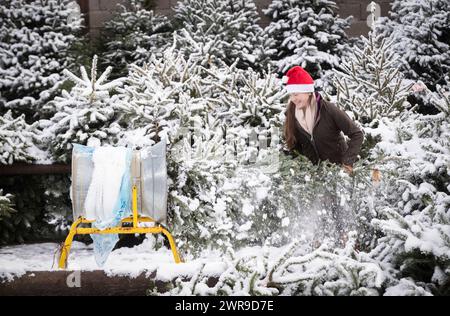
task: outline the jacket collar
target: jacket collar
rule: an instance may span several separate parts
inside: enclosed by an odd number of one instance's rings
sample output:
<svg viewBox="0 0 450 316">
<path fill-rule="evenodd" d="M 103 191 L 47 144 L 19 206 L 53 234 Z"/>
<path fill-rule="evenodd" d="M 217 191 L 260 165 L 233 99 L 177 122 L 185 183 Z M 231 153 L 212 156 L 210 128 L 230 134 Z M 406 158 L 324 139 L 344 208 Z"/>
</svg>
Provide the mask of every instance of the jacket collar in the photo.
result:
<svg viewBox="0 0 450 316">
<path fill-rule="evenodd" d="M 316 117 L 314 125 L 315 126 L 318 122 L 320 118 L 320 116 L 322 105 L 322 98 L 319 92 L 316 91 L 315 94 L 317 102 L 317 110 Z"/>
<path fill-rule="evenodd" d="M 317 102 L 317 111 L 315 120 L 312 131 L 313 130 L 314 132 L 314 127 L 318 124 L 321 115 L 320 115 L 323 104 L 324 101 L 319 92 L 316 91 L 315 93 L 314 91 Z M 295 118 L 295 124 L 299 130 L 303 133 L 307 135 L 310 135 L 307 131 L 303 129 L 298 121 Z"/>
</svg>

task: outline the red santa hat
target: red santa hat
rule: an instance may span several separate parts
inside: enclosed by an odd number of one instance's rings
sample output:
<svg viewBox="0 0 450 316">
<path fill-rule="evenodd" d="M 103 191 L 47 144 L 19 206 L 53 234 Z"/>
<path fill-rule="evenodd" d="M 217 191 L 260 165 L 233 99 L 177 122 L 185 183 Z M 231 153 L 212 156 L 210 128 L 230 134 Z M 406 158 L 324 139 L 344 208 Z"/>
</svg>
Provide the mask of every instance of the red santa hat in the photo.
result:
<svg viewBox="0 0 450 316">
<path fill-rule="evenodd" d="M 290 93 L 302 92 L 306 93 L 307 92 L 314 92 L 314 81 L 308 72 L 299 66 L 294 66 L 288 70 L 285 76 L 283 76 L 282 81 L 285 85 L 286 90 Z"/>
</svg>

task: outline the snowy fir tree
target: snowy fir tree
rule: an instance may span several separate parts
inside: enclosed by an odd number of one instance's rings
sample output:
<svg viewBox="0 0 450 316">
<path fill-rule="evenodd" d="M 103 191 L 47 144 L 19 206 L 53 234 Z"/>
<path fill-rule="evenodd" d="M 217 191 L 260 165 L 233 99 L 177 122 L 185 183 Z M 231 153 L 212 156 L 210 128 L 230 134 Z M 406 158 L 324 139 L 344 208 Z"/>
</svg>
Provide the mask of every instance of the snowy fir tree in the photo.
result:
<svg viewBox="0 0 450 316">
<path fill-rule="evenodd" d="M 346 192 L 356 186 L 352 196 L 368 191 L 363 182 L 371 179 L 367 172 L 363 171 L 356 178 L 335 177 L 340 168 L 323 165 L 320 172 L 304 159 L 296 164 L 295 171 L 299 173 L 298 178 L 288 172 L 280 178 L 277 173 L 269 177 L 266 173 L 280 154 L 276 147 L 278 134 L 270 129 L 282 126 L 283 113 L 280 101 L 284 95 L 279 88 L 280 81 L 272 75 L 262 78 L 254 72 L 237 70 L 232 67 L 214 68 L 204 68 L 198 60 L 185 60 L 182 56 L 166 54 L 164 58 L 148 66 L 147 86 L 140 95 L 135 92 L 129 94 L 141 97 L 140 113 L 136 118 L 136 122 L 142 119 L 151 126 L 154 116 L 144 114 L 160 104 L 167 108 L 166 117 L 162 121 L 164 126 L 171 126 L 166 132 L 171 144 L 168 149 L 169 175 L 173 182 L 170 188 L 169 210 L 172 214 L 171 219 L 175 234 L 182 248 L 196 253 L 206 247 L 218 248 L 262 242 L 278 245 L 286 241 L 298 225 L 306 225 L 306 220 L 298 224 L 295 219 L 313 203 L 314 197 L 319 191 L 324 197 L 327 193 L 324 183 L 336 183 L 336 191 Z M 358 211 L 362 222 L 367 222 L 370 201 L 360 200 L 347 211 Z M 315 180 L 303 180 L 313 172 L 317 172 L 317 178 L 309 176 Z M 309 192 L 301 196 L 291 196 L 294 191 Z M 160 90 L 156 100 L 152 89 Z M 144 104 L 143 99 L 159 101 Z M 324 200 L 325 205 L 331 206 L 331 202 Z M 139 113 L 133 105 L 133 113 Z"/>
<path fill-rule="evenodd" d="M 399 1 L 395 0 L 392 4 L 391 10 L 388 17 L 382 17 L 377 21 L 375 29 L 378 34 L 390 39 L 393 43 L 392 49 L 403 58 L 399 60 L 401 71 L 405 73 L 406 78 L 414 80 L 421 80 L 434 92 L 437 84 L 445 85 L 445 76 L 449 74 L 450 70 L 450 3 L 446 0 L 439 0 L 427 1 L 417 0 Z"/>
<path fill-rule="evenodd" d="M 14 199 L 13 195 L 9 194 L 10 193 L 4 194 L 2 189 L 0 189 L 0 220 L 1 222 L 2 218 L 11 217 L 11 214 L 17 212 L 14 208 L 13 197 Z"/>
<path fill-rule="evenodd" d="M 108 67 L 97 79 L 97 56 L 94 56 L 91 69 L 90 78 L 84 66 L 80 66 L 81 78 L 64 69 L 64 73 L 75 85 L 70 92 L 63 90 L 61 96 L 56 97 L 52 104 L 57 111 L 55 115 L 50 119 L 40 121 L 40 126 L 45 132 L 45 140 L 49 145 L 56 161 L 61 161 L 66 162 L 70 160 L 71 154 L 72 144 L 75 143 L 86 145 L 89 141 L 93 144 L 114 144 L 121 127 L 116 122 L 117 118 L 117 114 L 113 107 L 114 99 L 112 92 L 124 82 L 120 78 L 110 82 L 106 82 L 109 74 L 112 70 L 112 67 Z"/>
<path fill-rule="evenodd" d="M 134 63 L 140 66 L 149 59 L 151 55 L 156 54 L 161 58 L 161 53 L 171 40 L 171 23 L 167 17 L 157 14 L 152 10 L 147 8 L 145 0 L 134 0 L 126 6 L 119 3 L 120 11 L 115 14 L 113 18 L 105 23 L 102 35 L 102 40 L 105 46 L 105 50 L 102 54 L 101 60 L 106 66 L 111 65 L 115 66 L 113 76 L 114 78 L 127 75 L 128 69 L 128 64 Z"/>
<path fill-rule="evenodd" d="M 313 78 L 318 79 L 317 84 L 324 89 L 331 83 L 326 78 L 328 71 L 339 67 L 342 57 L 348 49 L 348 38 L 345 32 L 350 26 L 351 17 L 342 20 L 337 14 L 337 6 L 334 1 L 324 0 L 274 0 L 264 12 L 272 21 L 265 31 L 274 41 L 270 47 L 276 52 L 270 57 L 275 64 L 277 73 L 283 74 L 291 67 L 298 65 L 307 70 Z"/>
<path fill-rule="evenodd" d="M 131 122 L 130 126 L 135 132 L 123 132 L 124 138 L 118 141 L 122 144 L 150 144 L 166 134 L 170 144 L 168 150 L 169 174 L 173 182 L 170 187 L 169 212 L 173 212 L 171 224 L 175 226 L 181 247 L 186 247 L 195 252 L 209 246 L 222 248 L 229 245 L 232 235 L 226 228 L 234 224 L 229 211 L 224 211 L 228 204 L 235 204 L 237 208 L 239 196 L 227 197 L 226 189 L 218 191 L 233 172 L 238 160 L 245 160 L 253 150 L 245 143 L 253 128 L 260 125 L 269 127 L 273 124 L 281 125 L 280 116 L 281 112 L 279 82 L 273 75 L 263 78 L 253 71 L 236 69 L 234 65 L 203 67 L 201 58 L 186 58 L 173 47 L 160 59 L 152 58 L 150 63 L 144 67 L 134 67 L 124 86 L 120 88 L 121 96 L 116 105 L 124 113 L 123 118 Z M 231 153 L 229 161 L 222 161 L 227 153 Z M 142 135 L 147 135 L 144 142 L 139 141 Z"/>
<path fill-rule="evenodd" d="M 406 176 L 419 180 L 430 179 L 437 176 L 435 180 L 442 179 L 432 185 L 437 185 L 443 190 L 445 190 L 447 178 L 445 178 L 448 171 L 448 160 L 449 140 L 448 135 L 449 113 L 449 105 L 448 86 L 447 89 L 442 91 L 434 96 L 434 101 L 443 111 L 435 115 L 425 115 L 411 111 L 402 112 L 398 117 L 389 119 L 384 117 L 376 128 L 366 128 L 366 132 L 375 135 L 380 135 L 382 139 L 376 146 L 372 152 L 372 156 L 391 156 L 407 164 L 402 170 Z"/>
<path fill-rule="evenodd" d="M 369 38 L 363 38 L 364 45 L 363 49 L 355 48 L 352 58 L 343 65 L 344 73 L 338 73 L 335 82 L 337 86 L 339 103 L 363 124 L 367 139 L 372 140 L 366 155 L 371 161 L 378 160 L 383 176 L 389 175 L 390 181 L 384 181 L 383 188 L 378 195 L 386 206 L 377 209 L 371 221 L 372 230 L 378 231 L 383 234 L 374 244 L 373 250 L 369 251 L 371 257 L 378 261 L 389 277 L 389 285 L 385 295 L 397 295 L 402 291 L 407 295 L 420 295 L 443 294 L 448 292 L 448 256 L 442 254 L 448 253 L 449 232 L 448 227 L 449 191 L 448 184 L 450 180 L 448 167 L 449 163 L 448 106 L 448 87 L 444 87 L 437 93 L 430 92 L 423 84 L 420 88 L 426 90 L 430 101 L 440 112 L 434 115 L 421 115 L 407 101 L 413 81 L 404 79 L 404 75 L 398 71 L 398 58 L 387 39 L 369 34 Z"/>
<path fill-rule="evenodd" d="M 24 114 L 14 119 L 10 110 L 0 117 L 0 163 L 5 165 L 12 164 L 15 162 L 30 162 L 34 161 L 36 157 L 33 150 L 35 149 L 39 133 L 36 123 L 32 125 L 28 125 L 25 121 L 25 116 Z"/>
<path fill-rule="evenodd" d="M 259 18 L 256 6 L 253 1 L 229 0 L 185 0 L 177 3 L 174 8 L 175 14 L 174 27 L 181 36 L 177 46 L 186 56 L 195 55 L 204 58 L 204 64 L 215 63 L 218 58 L 230 66 L 239 58 L 237 66 L 242 69 L 250 67 L 256 70 L 262 70 L 268 68 L 271 38 L 264 34 L 262 29 L 257 23 Z"/>
<path fill-rule="evenodd" d="M 166 136 L 169 131 L 174 126 L 169 123 L 174 120 L 175 97 L 174 92 L 170 85 L 175 74 L 170 68 L 162 69 L 155 65 L 160 60 L 151 57 L 149 61 L 151 66 L 145 63 L 143 67 L 131 64 L 129 74 L 124 83 L 123 87 L 118 87 L 117 91 L 120 95 L 113 106 L 121 113 L 119 124 L 125 127 L 119 137 L 118 144 L 138 149 L 146 146 L 150 146 L 160 141 L 162 137 Z M 170 80 L 169 81 L 161 80 L 162 78 Z"/>
<path fill-rule="evenodd" d="M 295 238 L 311 244 L 317 245 L 326 240 L 338 247 L 345 243 L 349 231 L 356 231 L 359 250 L 370 248 L 376 237 L 374 231 L 367 222 L 376 216 L 378 210 L 384 206 L 383 200 L 379 200 L 379 194 L 372 183 L 370 166 L 364 161 L 355 163 L 352 177 L 345 173 L 340 167 L 323 163 L 315 166 L 305 158 L 301 156 L 293 158 L 288 155 L 280 155 L 278 171 L 270 176 L 271 180 L 266 200 L 259 204 L 252 202 L 256 209 L 267 210 L 267 216 L 274 213 L 279 219 L 278 226 L 270 227 L 271 236 L 267 241 L 274 245 L 283 245 Z M 263 218 L 257 220 L 259 215 L 256 210 L 252 220 L 262 226 L 268 221 Z M 293 192 L 303 192 L 300 194 L 293 194 Z M 260 238 L 264 237 L 259 233 Z"/>
<path fill-rule="evenodd" d="M 0 4 L 0 113 L 4 114 L 9 108 L 14 111 L 14 117 L 24 113 L 28 122 L 51 115 L 51 109 L 46 109 L 46 105 L 59 92 L 64 81 L 62 70 L 70 66 L 72 62 L 70 51 L 71 47 L 77 40 L 77 35 L 80 31 L 82 21 L 75 8 L 72 4 L 72 0 L 25 1 L 21 0 L 4 0 Z"/>
<path fill-rule="evenodd" d="M 339 106 L 350 113 L 352 117 L 365 126 L 376 125 L 378 120 L 382 117 L 395 118 L 408 104 L 406 100 L 412 85 L 403 80 L 403 76 L 397 67 L 399 56 L 393 51 L 391 47 L 393 43 L 389 42 L 385 39 L 370 32 L 368 37 L 361 36 L 361 40 L 363 44 L 362 48 L 355 46 L 348 58 L 345 58 L 340 66 L 341 71 L 336 71 L 333 79 L 333 83 L 337 92 L 336 101 Z"/>
<path fill-rule="evenodd" d="M 204 264 L 190 280 L 185 281 L 180 278 L 176 279 L 172 288 L 165 294 L 174 295 L 265 295 L 312 295 L 316 296 L 345 295 L 359 296 L 364 295 L 379 295 L 381 289 L 385 282 L 385 276 L 375 261 L 365 254 L 356 252 L 353 247 L 354 243 L 350 241 L 345 249 L 335 250 L 325 244 L 316 250 L 312 251 L 298 242 L 293 242 L 284 247 L 282 251 L 274 255 L 273 251 L 269 246 L 251 250 L 245 255 L 237 257 L 231 248 L 224 258 L 226 268 L 214 285 L 210 284 L 211 277 L 204 268 Z M 158 294 L 153 291 L 149 294 Z"/>
<path fill-rule="evenodd" d="M 381 135 L 382 139 L 373 150 L 373 155 L 389 156 L 397 158 L 389 163 L 388 168 L 397 173 L 395 189 L 386 197 L 389 206 L 379 213 L 379 218 L 372 221 L 374 227 L 386 235 L 378 240 L 378 246 L 372 251 L 373 257 L 384 264 L 384 269 L 393 271 L 394 283 L 398 283 L 393 291 L 406 290 L 412 295 L 432 294 L 439 295 L 448 295 L 450 280 L 449 260 L 450 246 L 449 214 L 450 204 L 450 156 L 449 111 L 450 103 L 448 87 L 434 95 L 433 102 L 443 111 L 434 115 L 426 115 L 406 112 L 394 119 L 384 120 L 377 128 L 368 132 Z"/>
<path fill-rule="evenodd" d="M 175 48 L 178 35 L 174 35 L 175 41 L 171 48 L 167 50 L 161 58 L 152 57 L 144 67 L 132 66 L 129 75 L 124 82 L 124 86 L 117 89 L 119 95 L 115 107 L 119 109 L 123 114 L 120 122 L 129 125 L 131 130 L 147 129 L 151 139 L 155 135 L 150 131 L 163 130 L 164 135 L 168 133 L 171 140 L 175 140 L 179 128 L 186 128 L 192 132 L 196 126 L 201 126 L 212 118 L 223 121 L 231 133 L 230 127 L 235 128 L 244 126 L 253 127 L 262 126 L 267 128 L 273 125 L 280 126 L 282 108 L 278 99 L 284 97 L 285 93 L 279 89 L 279 80 L 272 75 L 263 76 L 251 70 L 243 70 L 236 68 L 236 63 L 228 67 L 223 61 L 219 66 L 212 65 L 207 67 L 202 65 L 202 59 L 194 56 L 187 58 Z"/>
</svg>

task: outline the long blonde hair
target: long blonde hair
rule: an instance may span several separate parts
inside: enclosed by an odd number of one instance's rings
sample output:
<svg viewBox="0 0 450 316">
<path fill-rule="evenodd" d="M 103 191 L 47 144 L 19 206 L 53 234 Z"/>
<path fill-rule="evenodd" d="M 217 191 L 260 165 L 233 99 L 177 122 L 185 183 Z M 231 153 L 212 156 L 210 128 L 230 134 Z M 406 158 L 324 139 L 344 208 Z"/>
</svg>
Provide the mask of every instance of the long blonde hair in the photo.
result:
<svg viewBox="0 0 450 316">
<path fill-rule="evenodd" d="M 285 141 L 289 150 L 293 150 L 295 147 L 297 141 L 295 137 L 295 119 L 296 121 L 295 114 L 295 105 L 289 97 L 288 102 L 287 109 L 285 113 L 284 134 Z M 315 106 L 317 101 L 314 93 L 310 93 L 308 102 L 309 106 Z"/>
</svg>

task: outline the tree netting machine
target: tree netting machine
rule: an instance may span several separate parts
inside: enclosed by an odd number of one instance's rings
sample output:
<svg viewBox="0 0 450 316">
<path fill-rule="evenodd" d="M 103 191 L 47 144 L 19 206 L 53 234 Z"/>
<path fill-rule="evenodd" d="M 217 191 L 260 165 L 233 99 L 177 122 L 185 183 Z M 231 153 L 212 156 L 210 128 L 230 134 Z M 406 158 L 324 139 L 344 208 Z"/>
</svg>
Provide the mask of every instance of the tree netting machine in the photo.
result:
<svg viewBox="0 0 450 316">
<path fill-rule="evenodd" d="M 72 225 L 60 252 L 59 267 L 64 270 L 67 266 L 67 262 L 73 239 L 75 235 L 96 234 L 162 234 L 166 236 L 169 242 L 174 259 L 177 264 L 181 262 L 174 239 L 168 230 L 164 228 L 167 218 L 167 177 L 166 154 L 166 143 L 164 139 L 158 143 L 148 148 L 138 151 L 133 151 L 131 165 L 131 216 L 124 217 L 117 226 L 100 229 L 93 227 L 78 227 L 84 224 L 91 224 L 96 221 L 86 219 L 85 201 L 92 176 L 94 165 L 90 154 L 72 152 L 72 183 L 71 192 L 74 223 Z M 153 222 L 152 228 L 147 225 Z M 129 227 L 123 227 L 126 222 Z"/>
</svg>

